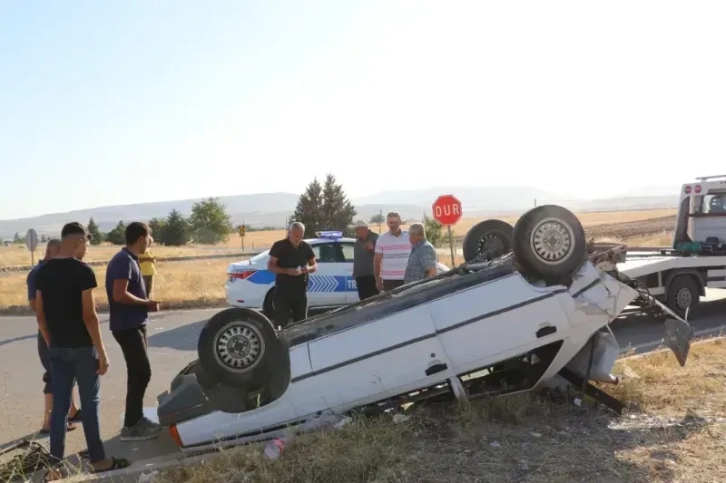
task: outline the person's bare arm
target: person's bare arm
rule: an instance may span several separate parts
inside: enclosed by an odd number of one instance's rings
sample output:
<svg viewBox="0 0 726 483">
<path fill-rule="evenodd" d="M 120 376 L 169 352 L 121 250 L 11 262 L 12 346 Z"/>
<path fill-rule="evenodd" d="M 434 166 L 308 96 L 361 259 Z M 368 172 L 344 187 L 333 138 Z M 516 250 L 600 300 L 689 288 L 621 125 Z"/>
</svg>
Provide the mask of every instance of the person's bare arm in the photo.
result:
<svg viewBox="0 0 726 483">
<path fill-rule="evenodd" d="M 105 347 L 102 338 L 100 328 L 100 321 L 97 312 L 93 292 L 94 289 L 89 289 L 82 292 L 83 319 L 86 327 L 95 349 L 98 353 L 99 359 L 99 368 L 98 372 L 101 376 L 106 373 L 108 366 L 108 359 Z"/>
<path fill-rule="evenodd" d="M 278 258 L 271 256 L 270 257 L 267 264 L 267 269 L 271 272 L 275 274 L 295 275 L 299 275 L 300 273 L 298 269 L 292 269 L 282 268 L 277 265 Z"/>
<path fill-rule="evenodd" d="M 89 289 L 82 292 L 83 319 L 94 346 L 98 352 L 105 352 L 105 347 L 102 340 L 100 329 L 100 321 L 96 309 L 94 297 L 93 293 L 93 289 Z"/>
<path fill-rule="evenodd" d="M 306 268 L 306 272 L 309 273 L 314 273 L 317 269 L 317 263 L 315 257 L 313 256 L 312 258 L 308 260 L 308 263 Z"/>
<path fill-rule="evenodd" d="M 31 302 L 35 303 L 37 309 L 36 314 L 37 323 L 42 336 L 47 346 L 49 346 L 50 342 L 50 338 L 47 326 L 47 322 L 43 308 L 42 299 L 42 294 L 38 289 L 36 292 L 36 299 Z"/>
<path fill-rule="evenodd" d="M 382 253 L 375 253 L 374 256 L 374 272 L 376 280 L 380 280 L 380 276 L 382 264 L 382 260 L 383 256 Z"/>
<path fill-rule="evenodd" d="M 143 305 L 147 306 L 155 304 L 155 301 L 140 298 L 132 294 L 128 290 L 128 285 L 129 281 L 125 279 L 116 279 L 113 283 L 113 289 L 112 293 L 114 301 L 120 303 L 132 305 Z"/>
<path fill-rule="evenodd" d="M 435 249 L 431 246 L 427 246 L 425 251 L 423 255 L 423 261 L 425 272 L 428 277 L 434 277 L 437 273 L 437 255 Z"/>
<path fill-rule="evenodd" d="M 37 298 L 35 299 L 30 299 L 29 301 L 29 305 L 33 312 L 37 312 Z"/>
</svg>

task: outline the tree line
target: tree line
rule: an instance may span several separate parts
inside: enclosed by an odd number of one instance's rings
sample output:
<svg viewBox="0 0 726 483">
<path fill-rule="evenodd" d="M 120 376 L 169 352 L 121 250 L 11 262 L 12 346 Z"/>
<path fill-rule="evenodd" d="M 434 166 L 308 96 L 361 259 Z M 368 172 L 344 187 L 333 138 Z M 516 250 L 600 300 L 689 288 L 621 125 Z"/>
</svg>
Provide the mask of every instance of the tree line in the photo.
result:
<svg viewBox="0 0 726 483">
<path fill-rule="evenodd" d="M 228 241 L 230 235 L 238 231 L 241 225 L 233 226 L 230 215 L 225 205 L 217 198 L 211 197 L 195 203 L 192 207 L 191 214 L 187 217 L 174 208 L 166 218 L 154 218 L 148 221 L 155 244 L 170 246 L 182 246 L 191 242 L 199 244 L 215 244 Z M 357 212 L 333 174 L 327 174 L 322 184 L 315 177 L 300 196 L 293 214 L 288 218 L 288 222 L 299 221 L 306 226 L 306 237 L 313 237 L 317 231 L 342 231 L 345 236 L 354 236 L 354 222 Z M 91 216 L 87 228 L 92 237 L 91 244 L 96 245 L 106 242 L 116 245 L 125 245 L 126 222 L 122 220 L 110 231 L 106 233 L 101 232 L 97 224 Z M 443 237 L 441 225 L 431 218 L 424 215 L 424 222 L 428 240 L 436 246 L 440 246 Z M 369 222 L 374 224 L 385 223 L 385 215 L 377 214 L 370 218 Z M 275 227 L 253 228 L 245 225 L 246 232 L 277 229 Z M 14 241 L 19 244 L 25 241 L 16 233 Z M 40 241 L 47 241 L 44 234 Z"/>
<path fill-rule="evenodd" d="M 153 218 L 147 222 L 151 229 L 155 244 L 160 244 L 168 246 L 182 246 L 192 242 L 200 244 L 214 244 L 228 240 L 230 234 L 234 232 L 231 218 L 224 204 L 220 202 L 218 198 L 208 198 L 193 204 L 190 217 L 185 217 L 181 212 L 175 209 L 171 211 L 166 218 Z M 125 232 L 127 224 L 124 220 L 119 221 L 116 227 L 107 233 L 102 233 L 97 223 L 91 218 L 88 224 L 87 228 L 92 237 L 91 244 L 96 245 L 106 242 L 116 245 L 125 245 Z"/>
<path fill-rule="evenodd" d="M 290 221 L 300 221 L 305 225 L 308 238 L 317 231 L 328 230 L 341 231 L 347 236 L 353 236 L 354 230 L 354 219 L 357 213 L 353 204 L 349 201 L 341 184 L 337 183 L 335 177 L 329 173 L 322 184 L 316 179 L 309 183 L 305 191 L 300 197 L 293 215 Z M 440 246 L 443 241 L 442 226 L 432 218 L 424 215 L 423 223 L 424 223 L 428 240 L 435 246 Z M 385 216 L 379 213 L 370 218 L 369 223 L 375 224 L 380 223 L 385 224 Z"/>
</svg>

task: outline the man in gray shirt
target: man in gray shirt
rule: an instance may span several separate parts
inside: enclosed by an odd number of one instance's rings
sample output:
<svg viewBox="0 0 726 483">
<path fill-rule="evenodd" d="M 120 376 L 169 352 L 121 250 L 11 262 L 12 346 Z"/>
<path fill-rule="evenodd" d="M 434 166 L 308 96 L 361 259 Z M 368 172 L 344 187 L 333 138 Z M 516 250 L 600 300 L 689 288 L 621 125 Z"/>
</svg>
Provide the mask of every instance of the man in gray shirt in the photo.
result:
<svg viewBox="0 0 726 483">
<path fill-rule="evenodd" d="M 353 276 L 356 282 L 359 299 L 363 300 L 379 294 L 379 290 L 377 289 L 373 263 L 375 246 L 379 235 L 371 231 L 365 221 L 360 220 L 355 223 L 356 241 L 354 247 L 354 257 Z"/>
<path fill-rule="evenodd" d="M 409 229 L 409 238 L 412 248 L 408 261 L 404 277 L 404 283 L 407 284 L 437 275 L 437 256 L 436 251 L 432 244 L 426 240 L 425 228 L 422 223 L 413 223 Z"/>
</svg>

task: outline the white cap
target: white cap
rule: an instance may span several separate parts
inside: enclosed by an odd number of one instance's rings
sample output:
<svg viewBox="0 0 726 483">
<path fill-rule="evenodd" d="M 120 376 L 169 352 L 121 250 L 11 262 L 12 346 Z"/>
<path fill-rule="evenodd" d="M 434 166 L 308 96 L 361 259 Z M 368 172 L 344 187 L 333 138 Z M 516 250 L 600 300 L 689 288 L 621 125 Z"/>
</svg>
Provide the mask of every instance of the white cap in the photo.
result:
<svg viewBox="0 0 726 483">
<path fill-rule="evenodd" d="M 368 226 L 368 225 L 365 221 L 361 220 L 358 220 L 355 224 L 355 228 L 364 227 L 362 228 L 367 228 Z"/>
</svg>

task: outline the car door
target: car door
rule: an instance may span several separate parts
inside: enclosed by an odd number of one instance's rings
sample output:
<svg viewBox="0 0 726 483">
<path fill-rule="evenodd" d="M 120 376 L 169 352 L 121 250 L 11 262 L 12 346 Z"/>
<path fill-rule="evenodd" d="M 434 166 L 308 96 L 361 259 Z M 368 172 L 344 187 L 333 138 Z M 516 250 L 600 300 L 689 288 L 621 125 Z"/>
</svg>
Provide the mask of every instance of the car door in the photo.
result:
<svg viewBox="0 0 726 483">
<path fill-rule="evenodd" d="M 316 272 L 310 275 L 308 287 L 308 306 L 335 305 L 344 305 L 346 300 L 346 279 L 344 267 L 345 265 L 341 249 L 338 242 L 333 241 L 326 241 L 311 245 L 315 256 L 318 267 Z"/>
<path fill-rule="evenodd" d="M 341 242 L 340 244 L 344 261 L 343 266 L 346 278 L 346 303 L 349 304 L 355 303 L 360 300 L 358 294 L 356 282 L 353 276 L 354 248 L 354 242 Z"/>
<path fill-rule="evenodd" d="M 316 393 L 332 408 L 369 403 L 425 387 L 447 378 L 449 374 L 442 372 L 451 366 L 436 334 L 429 311 L 429 303 L 420 304 L 401 310 L 396 309 L 397 303 L 390 303 L 383 316 L 376 316 L 355 326 L 309 341 L 310 364 L 315 378 Z M 378 310 L 373 306 L 361 309 L 356 316 L 365 320 L 367 311 Z"/>
</svg>

